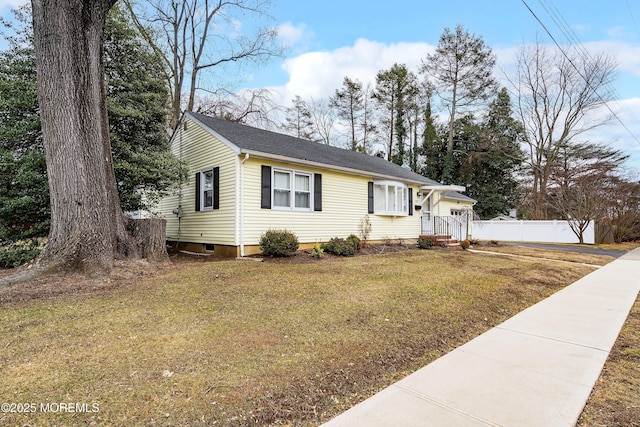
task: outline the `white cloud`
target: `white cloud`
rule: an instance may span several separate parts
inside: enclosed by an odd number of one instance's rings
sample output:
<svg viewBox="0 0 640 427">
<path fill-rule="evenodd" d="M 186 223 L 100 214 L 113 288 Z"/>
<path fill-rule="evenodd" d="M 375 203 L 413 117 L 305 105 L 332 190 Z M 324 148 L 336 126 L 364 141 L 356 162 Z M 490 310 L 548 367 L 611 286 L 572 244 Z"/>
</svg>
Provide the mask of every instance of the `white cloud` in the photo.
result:
<svg viewBox="0 0 640 427">
<path fill-rule="evenodd" d="M 584 43 L 584 48 L 593 55 L 601 53 L 605 53 L 613 57 L 618 66 L 618 70 L 622 72 L 627 72 L 635 76 L 640 77 L 640 44 L 632 44 L 627 42 L 612 40 Z"/>
<path fill-rule="evenodd" d="M 317 99 L 330 97 L 340 87 L 345 76 L 362 81 L 365 84 L 375 82 L 375 77 L 378 71 L 389 68 L 395 63 L 406 64 L 410 70 L 417 71 L 421 60 L 435 48 L 427 43 L 405 43 L 387 44 L 360 38 L 352 46 L 344 47 L 329 51 L 320 51 L 305 53 L 286 60 L 282 67 L 289 75 L 288 82 L 283 86 L 270 88 L 278 93 L 283 104 L 288 104 L 296 94 L 305 99 L 313 98 Z"/>
<path fill-rule="evenodd" d="M 286 22 L 277 26 L 278 37 L 281 44 L 287 48 L 292 48 L 305 45 L 313 38 L 314 34 L 304 23 L 296 25 L 290 22 Z"/>
<path fill-rule="evenodd" d="M 572 30 L 579 34 L 585 34 L 591 31 L 591 27 L 589 25 L 583 24 L 574 24 L 576 25 L 572 25 L 571 28 Z"/>
<path fill-rule="evenodd" d="M 16 8 L 19 6 L 29 3 L 29 0 L 0 0 L 0 10 L 2 10 L 10 8 Z"/>
<path fill-rule="evenodd" d="M 342 86 L 342 82 L 345 76 L 375 85 L 375 77 L 378 71 L 388 69 L 395 63 L 406 64 L 409 69 L 416 72 L 425 56 L 434 51 L 435 46 L 423 42 L 390 44 L 360 38 L 353 45 L 326 51 L 312 51 L 289 58 L 283 63 L 282 68 L 289 76 L 285 85 L 269 88 L 274 95 L 273 101 L 280 105 L 288 106 L 296 94 L 308 101 L 312 98 L 318 100 L 327 98 Z M 640 91 L 632 86 L 615 85 L 622 99 L 610 104 L 611 107 L 629 129 L 632 135 L 616 120 L 584 136 L 590 139 L 608 143 L 631 155 L 628 166 L 634 170 L 640 170 L 640 143 L 635 139 L 640 137 Z M 604 52 L 614 56 L 621 76 L 633 83 L 640 74 L 640 46 L 620 41 L 603 41 L 588 43 L 582 46 L 592 55 Z M 495 74 L 503 85 L 509 86 L 501 70 L 512 71 L 520 46 L 494 48 L 497 59 Z M 305 32 L 292 31 L 297 28 L 303 30 L 304 28 L 290 26 L 292 41 L 299 40 L 294 37 Z M 602 117 L 611 113 L 603 108 Z"/>
<path fill-rule="evenodd" d="M 605 33 L 608 37 L 616 39 L 624 38 L 629 36 L 633 33 L 629 33 L 628 29 L 626 27 L 622 26 L 616 26 L 618 27 L 614 27 L 605 29 Z"/>
</svg>

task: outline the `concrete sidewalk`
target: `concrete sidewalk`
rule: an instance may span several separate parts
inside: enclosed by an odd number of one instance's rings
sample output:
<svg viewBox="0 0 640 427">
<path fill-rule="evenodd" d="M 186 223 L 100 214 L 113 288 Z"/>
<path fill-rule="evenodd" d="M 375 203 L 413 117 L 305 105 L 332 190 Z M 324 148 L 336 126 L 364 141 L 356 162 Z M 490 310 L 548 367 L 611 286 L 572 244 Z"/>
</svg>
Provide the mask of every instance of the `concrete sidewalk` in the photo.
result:
<svg viewBox="0 0 640 427">
<path fill-rule="evenodd" d="M 348 426 L 352 427 L 399 426 L 403 427 L 434 426 L 440 427 L 483 426 L 574 426 L 581 413 L 595 383 L 640 290 L 640 249 L 636 249 L 590 274 L 435 361 L 326 423 L 326 427 Z"/>
</svg>

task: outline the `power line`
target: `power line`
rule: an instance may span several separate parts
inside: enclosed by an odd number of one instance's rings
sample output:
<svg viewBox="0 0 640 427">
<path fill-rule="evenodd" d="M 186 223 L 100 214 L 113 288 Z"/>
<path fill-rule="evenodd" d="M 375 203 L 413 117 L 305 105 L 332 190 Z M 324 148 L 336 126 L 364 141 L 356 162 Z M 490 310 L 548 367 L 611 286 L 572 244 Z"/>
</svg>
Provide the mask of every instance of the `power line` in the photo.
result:
<svg viewBox="0 0 640 427">
<path fill-rule="evenodd" d="M 612 115 L 623 127 L 634 140 L 640 144 L 640 140 L 628 127 L 616 113 L 612 110 L 607 101 L 603 99 L 599 92 L 592 88 L 589 82 L 562 47 L 547 27 L 529 5 L 526 0 L 521 0 L 524 5 L 541 26 L 567 60 L 594 93 L 602 102 Z M 538 0 L 544 9 L 551 15 L 541 0 Z M 590 56 L 587 56 L 588 60 L 592 60 Z M 588 54 L 588 52 L 584 51 Z"/>
<path fill-rule="evenodd" d="M 549 6 L 545 0 L 539 0 L 542 6 L 552 19 L 569 42 L 571 47 L 574 49 L 585 63 L 593 63 L 594 61 L 590 54 L 578 37 L 575 32 L 564 18 L 557 8 Z M 607 92 L 613 96 L 613 101 L 617 106 L 619 110 L 624 112 L 628 118 L 634 116 L 619 100 L 621 97 L 614 86 L 609 82 L 605 82 L 603 86 L 606 88 Z"/>
</svg>

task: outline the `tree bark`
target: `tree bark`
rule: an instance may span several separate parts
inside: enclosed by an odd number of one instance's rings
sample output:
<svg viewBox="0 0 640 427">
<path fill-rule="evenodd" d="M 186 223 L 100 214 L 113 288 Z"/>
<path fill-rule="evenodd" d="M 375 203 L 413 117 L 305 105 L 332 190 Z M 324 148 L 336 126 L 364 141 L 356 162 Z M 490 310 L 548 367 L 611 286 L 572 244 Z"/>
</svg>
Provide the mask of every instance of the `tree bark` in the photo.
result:
<svg viewBox="0 0 640 427">
<path fill-rule="evenodd" d="M 144 258 L 154 261 L 160 262 L 168 260 L 168 256 L 166 248 L 166 219 L 152 218 L 150 219 L 128 219 L 127 224 L 127 230 L 129 235 L 135 240 L 136 246 L 140 251 L 140 255 Z"/>
<path fill-rule="evenodd" d="M 109 137 L 104 80 L 103 53 L 105 16 L 117 0 L 32 0 L 34 37 L 38 83 L 38 95 L 51 203 L 51 225 L 49 240 L 36 265 L 40 271 L 74 271 L 90 276 L 100 276 L 110 273 L 115 257 L 137 256 L 135 245 L 127 234 L 124 217 L 120 207 L 112 161 Z"/>
</svg>

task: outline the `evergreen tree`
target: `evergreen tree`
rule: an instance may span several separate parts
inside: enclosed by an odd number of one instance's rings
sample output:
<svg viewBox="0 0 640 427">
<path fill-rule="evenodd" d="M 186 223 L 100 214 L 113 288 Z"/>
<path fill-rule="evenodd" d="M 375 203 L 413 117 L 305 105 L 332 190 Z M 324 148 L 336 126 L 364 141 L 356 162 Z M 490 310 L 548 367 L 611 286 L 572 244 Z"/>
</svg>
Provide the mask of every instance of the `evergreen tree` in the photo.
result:
<svg viewBox="0 0 640 427">
<path fill-rule="evenodd" d="M 285 111 L 286 114 L 285 121 L 282 126 L 284 131 L 295 137 L 310 140 L 314 140 L 314 125 L 311 112 L 307 104 L 300 96 L 296 95 L 292 100 L 292 106 L 287 108 Z"/>
<path fill-rule="evenodd" d="M 354 151 L 363 150 L 363 145 L 358 141 L 362 139 L 358 133 L 364 108 L 363 89 L 362 83 L 357 80 L 353 80 L 346 76 L 343 81 L 343 85 L 341 90 L 337 89 L 334 96 L 330 98 L 330 106 L 336 109 L 339 117 L 348 124 L 350 135 L 349 148 Z"/>
<path fill-rule="evenodd" d="M 138 33 L 128 15 L 119 6 L 112 9 L 107 17 L 105 33 L 105 71 L 107 83 L 107 105 L 110 135 L 118 193 L 123 211 L 152 210 L 156 202 L 174 183 L 186 180 L 186 169 L 170 151 L 167 128 L 169 89 L 165 79 L 161 59 Z"/>
<path fill-rule="evenodd" d="M 459 131 L 466 143 L 461 149 L 466 151 L 464 162 L 460 165 L 460 182 L 467 185 L 467 195 L 477 200 L 474 210 L 481 218 L 490 218 L 506 213 L 518 203 L 520 192 L 520 184 L 516 176 L 517 172 L 521 169 L 524 159 L 520 144 L 522 140 L 523 130 L 522 125 L 513 118 L 510 100 L 507 90 L 503 88 L 498 94 L 495 100 L 491 103 L 487 117 L 479 124 L 466 122 Z"/>
<path fill-rule="evenodd" d="M 376 77 L 376 88 L 373 94 L 373 97 L 384 111 L 381 122 L 388 129 L 387 148 L 387 159 L 397 164 L 404 164 L 406 154 L 405 141 L 407 136 L 406 119 L 407 108 L 409 99 L 417 90 L 417 78 L 414 73 L 410 72 L 404 64 L 400 65 L 396 63 L 388 70 L 379 71 Z"/>
<path fill-rule="evenodd" d="M 105 31 L 105 66 L 107 101 L 114 168 L 121 206 L 124 211 L 133 211 L 141 209 L 153 209 L 154 202 L 173 185 L 186 178 L 186 168 L 169 150 L 166 128 L 168 91 L 159 62 L 143 39 L 139 37 L 120 9 L 115 7 L 108 16 Z M 37 95 L 34 53 L 29 22 L 30 9 L 24 8 L 18 16 L 23 25 L 21 29 L 17 29 L 19 37 L 12 39 L 9 49 L 0 53 L 0 90 L 3 94 L 0 100 L 0 240 L 14 240 L 47 235 L 49 229 L 50 205 Z"/>
<path fill-rule="evenodd" d="M 394 128 L 395 128 L 395 134 L 397 142 L 393 151 L 391 161 L 399 166 L 404 164 L 406 155 L 405 151 L 405 141 L 407 136 L 407 132 L 405 124 L 405 112 L 403 107 L 398 103 Z"/>
<path fill-rule="evenodd" d="M 480 37 L 470 34 L 459 25 L 453 32 L 447 27 L 440 37 L 438 45 L 434 54 L 428 55 L 422 64 L 422 72 L 434 78 L 435 82 L 436 93 L 440 96 L 450 113 L 447 140 L 447 154 L 441 181 L 447 184 L 454 183 L 454 141 L 456 116 L 459 111 L 463 111 L 476 104 L 489 98 L 492 94 L 496 84 L 492 76 L 492 71 L 495 64 L 495 58 L 490 49 Z"/>
<path fill-rule="evenodd" d="M 442 132 L 439 131 L 432 113 L 431 103 L 428 98 L 424 113 L 424 129 L 422 135 L 422 145 L 420 151 L 424 159 L 420 173 L 424 176 L 437 181 L 441 181 L 442 177 L 445 155 L 446 157 L 446 140 L 441 137 Z"/>
<path fill-rule="evenodd" d="M 48 186 L 38 110 L 35 58 L 32 43 L 29 8 L 24 7 L 14 11 L 15 19 L 21 27 L 14 26 L 15 36 L 8 38 L 10 47 L 5 51 L 0 52 L 0 128 L 0 242 L 47 235 L 49 227 L 49 203 Z"/>
</svg>

